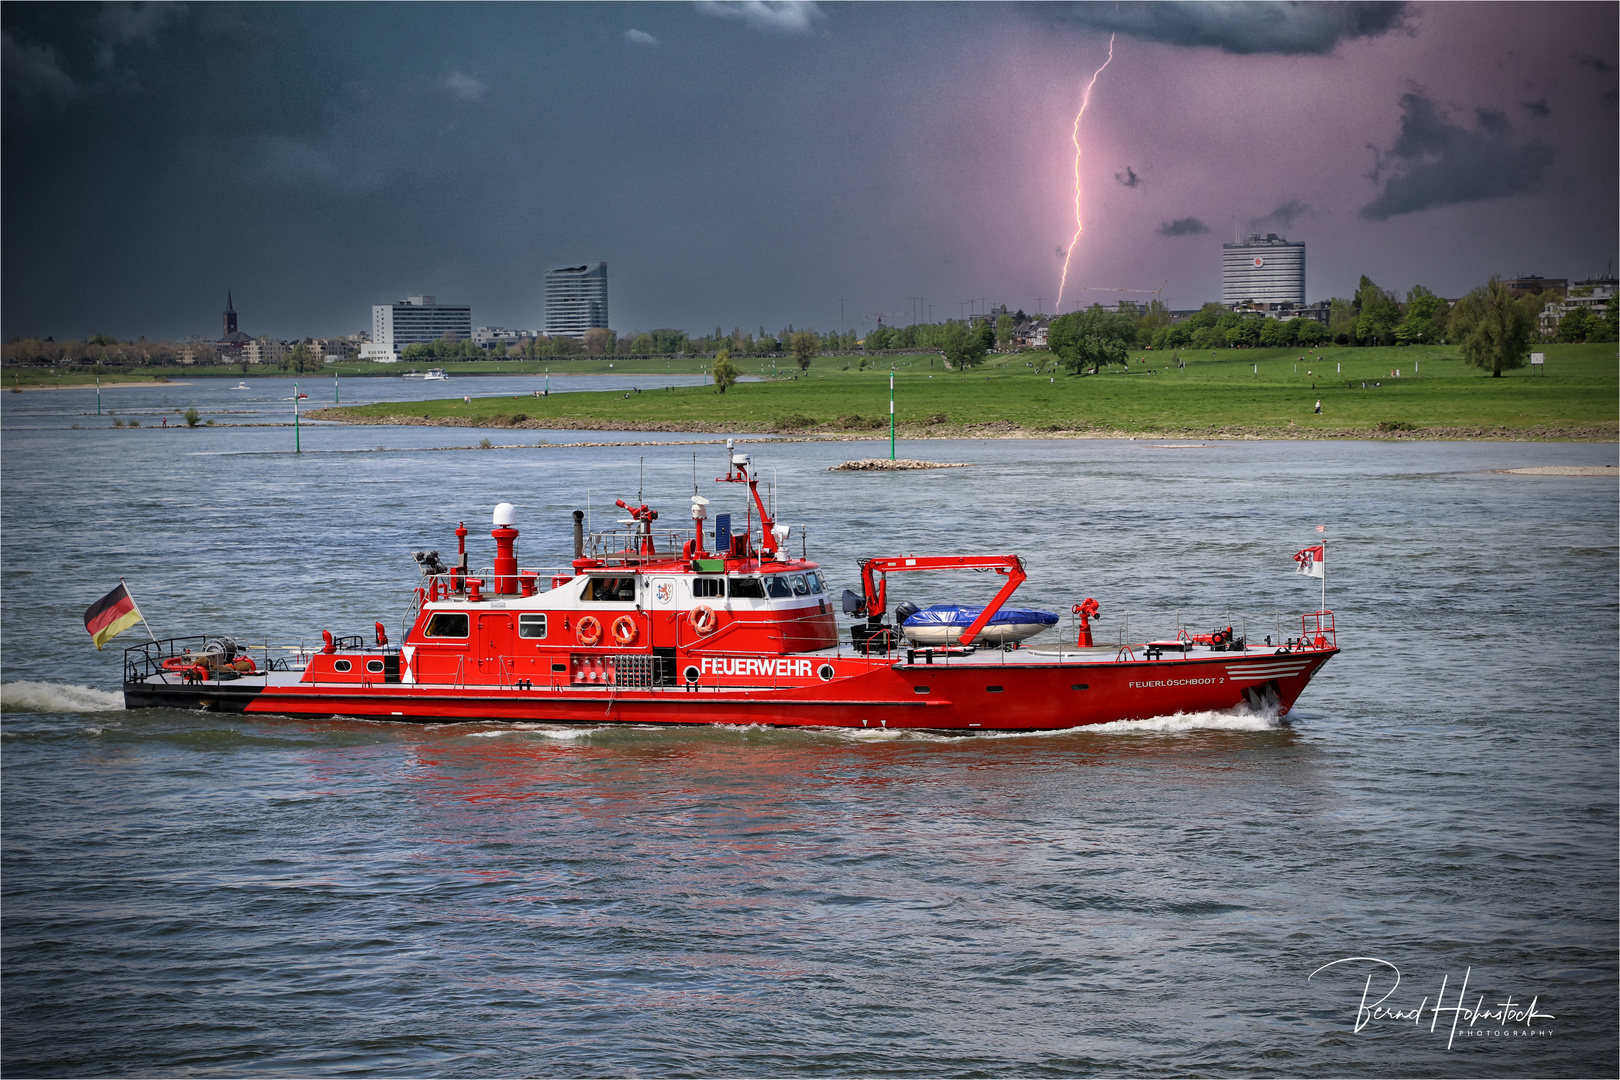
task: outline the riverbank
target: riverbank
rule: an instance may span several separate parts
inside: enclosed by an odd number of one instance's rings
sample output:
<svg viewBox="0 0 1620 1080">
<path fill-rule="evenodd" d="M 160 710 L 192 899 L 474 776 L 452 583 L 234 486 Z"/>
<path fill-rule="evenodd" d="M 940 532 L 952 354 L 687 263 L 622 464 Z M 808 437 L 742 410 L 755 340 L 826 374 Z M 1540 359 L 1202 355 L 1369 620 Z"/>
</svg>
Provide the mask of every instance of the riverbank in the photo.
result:
<svg viewBox="0 0 1620 1080">
<path fill-rule="evenodd" d="M 904 356 L 881 368 L 846 357 L 819 357 L 808 371 L 784 378 L 734 385 L 723 395 L 712 386 L 660 387 L 657 378 L 632 377 L 620 391 L 476 397 L 473 385 L 449 386 L 456 398 L 315 410 L 310 418 L 350 423 L 530 429 L 706 433 L 752 432 L 830 438 L 874 438 L 888 433 L 891 376 L 897 434 L 906 439 L 971 438 L 1093 438 L 1519 440 L 1613 441 L 1620 432 L 1620 378 L 1612 345 L 1545 346 L 1548 364 L 1494 377 L 1465 365 L 1450 347 L 1367 349 L 1332 348 L 1304 355 L 1290 350 L 1229 350 L 1204 354 L 1136 353 L 1128 370 L 1077 377 L 1059 369 L 1049 352 L 995 357 L 967 372 L 944 369 L 937 357 Z"/>
<path fill-rule="evenodd" d="M 997 439 L 1161 439 L 1190 438 L 1231 440 L 1327 439 L 1549 441 L 1615 441 L 1615 428 L 1598 425 L 1561 425 L 1520 428 L 1447 425 L 1407 429 L 1241 425 L 1133 428 L 1129 430 L 1103 427 L 1070 428 L 1028 427 L 1009 421 L 992 421 L 963 425 L 896 425 L 896 438 L 907 440 Z M 799 441 L 866 441 L 887 436 L 887 428 L 843 428 L 833 425 L 755 428 L 722 422 L 560 418 L 497 423 L 469 417 L 429 417 L 399 414 L 362 415 L 359 410 L 329 407 L 304 413 L 307 420 L 378 426 L 422 426 L 513 430 L 613 431 L 682 434 L 791 434 Z"/>
</svg>

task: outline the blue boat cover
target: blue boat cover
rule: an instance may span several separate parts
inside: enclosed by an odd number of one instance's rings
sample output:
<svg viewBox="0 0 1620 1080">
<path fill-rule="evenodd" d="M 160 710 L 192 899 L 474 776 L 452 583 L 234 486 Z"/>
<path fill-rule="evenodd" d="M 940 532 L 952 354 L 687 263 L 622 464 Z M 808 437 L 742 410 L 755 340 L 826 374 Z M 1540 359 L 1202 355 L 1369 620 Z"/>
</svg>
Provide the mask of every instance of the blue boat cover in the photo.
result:
<svg viewBox="0 0 1620 1080">
<path fill-rule="evenodd" d="M 937 605 L 919 610 L 904 621 L 903 625 L 920 627 L 933 626 L 967 628 L 983 612 L 984 605 Z M 1028 624 L 1055 625 L 1059 619 L 1057 614 L 1027 609 L 1015 609 L 1001 608 L 989 621 L 988 625 Z"/>
</svg>

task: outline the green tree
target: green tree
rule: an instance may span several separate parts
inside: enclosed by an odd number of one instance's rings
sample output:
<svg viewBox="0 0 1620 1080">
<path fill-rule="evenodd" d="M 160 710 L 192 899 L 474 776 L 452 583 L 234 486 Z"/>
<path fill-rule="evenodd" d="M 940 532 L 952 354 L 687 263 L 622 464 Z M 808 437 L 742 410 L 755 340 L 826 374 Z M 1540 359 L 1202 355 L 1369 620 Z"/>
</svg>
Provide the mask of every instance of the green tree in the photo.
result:
<svg viewBox="0 0 1620 1080">
<path fill-rule="evenodd" d="M 1570 310 L 1560 319 L 1557 329 L 1557 340 L 1570 343 L 1587 341 L 1595 326 L 1602 321 L 1594 316 L 1585 308 L 1577 307 Z"/>
<path fill-rule="evenodd" d="M 729 348 L 722 346 L 717 351 L 711 373 L 720 394 L 724 394 L 731 386 L 735 384 L 740 374 L 739 369 L 731 362 Z"/>
<path fill-rule="evenodd" d="M 298 342 L 286 357 L 286 366 L 296 373 L 301 373 L 314 370 L 318 362 L 313 353 L 303 342 Z"/>
<path fill-rule="evenodd" d="M 184 421 L 188 427 L 196 427 L 200 420 L 200 415 L 197 409 L 193 406 L 187 408 L 183 415 Z"/>
<path fill-rule="evenodd" d="M 1226 313 L 1224 308 L 1218 303 L 1211 302 L 1203 304 L 1201 309 L 1185 321 L 1184 325 L 1191 331 L 1195 332 L 1203 328 L 1215 326 L 1219 319 Z"/>
<path fill-rule="evenodd" d="M 1329 332 L 1317 319 L 1298 319 L 1297 344 L 1305 346 L 1313 346 L 1326 342 L 1329 338 Z"/>
<path fill-rule="evenodd" d="M 793 358 L 802 371 L 807 371 L 820 348 L 820 337 L 813 331 L 806 330 L 793 333 L 790 339 L 790 347 Z"/>
<path fill-rule="evenodd" d="M 1328 332 L 1333 341 L 1340 344 L 1348 344 L 1355 336 L 1357 313 L 1355 302 L 1344 298 L 1333 298 L 1330 302 Z"/>
<path fill-rule="evenodd" d="M 942 351 L 947 362 L 956 370 L 967 370 L 978 364 L 985 354 L 986 348 L 979 333 L 959 320 L 948 320 L 936 337 L 936 343 Z"/>
<path fill-rule="evenodd" d="M 1109 312 L 1098 304 L 1085 311 L 1071 313 L 1051 321 L 1048 331 L 1048 346 L 1059 358 L 1061 363 L 1072 372 L 1113 363 L 1128 364 L 1128 350 L 1136 335 L 1136 320 L 1132 315 Z"/>
<path fill-rule="evenodd" d="M 979 322 L 975 330 L 979 343 L 985 352 L 992 350 L 996 343 L 996 335 L 995 328 L 987 317 Z"/>
<path fill-rule="evenodd" d="M 1487 284 L 1476 288 L 1458 302 L 1451 319 L 1452 338 L 1461 346 L 1462 358 L 1471 365 L 1489 370 L 1493 377 L 1500 377 L 1503 371 L 1522 367 L 1528 357 L 1530 341 L 1534 335 L 1541 302 L 1538 296 L 1519 297 L 1494 275 Z"/>
<path fill-rule="evenodd" d="M 1391 345 L 1395 339 L 1394 330 L 1400 319 L 1400 307 L 1394 296 L 1376 285 L 1367 276 L 1362 275 L 1357 295 L 1358 314 L 1354 336 L 1363 345 Z"/>
<path fill-rule="evenodd" d="M 1245 348 L 1254 347 L 1260 344 L 1265 328 L 1264 324 L 1275 320 L 1249 317 L 1240 319 L 1227 331 L 1229 344 L 1234 347 Z"/>
<path fill-rule="evenodd" d="M 1014 318 L 1010 315 L 1002 314 L 996 319 L 996 347 L 1000 350 L 1005 350 L 1010 347 L 1012 335 L 1015 324 Z"/>
</svg>

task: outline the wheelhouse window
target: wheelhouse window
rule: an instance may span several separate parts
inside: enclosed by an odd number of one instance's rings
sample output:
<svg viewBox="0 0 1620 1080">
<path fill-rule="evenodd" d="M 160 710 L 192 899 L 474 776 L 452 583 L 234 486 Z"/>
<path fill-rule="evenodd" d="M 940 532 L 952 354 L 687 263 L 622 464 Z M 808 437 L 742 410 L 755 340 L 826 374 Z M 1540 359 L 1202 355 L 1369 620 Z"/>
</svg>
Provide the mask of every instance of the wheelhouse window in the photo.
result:
<svg viewBox="0 0 1620 1080">
<path fill-rule="evenodd" d="M 539 639 L 546 637 L 546 613 L 520 613 L 519 618 L 519 638 Z"/>
<path fill-rule="evenodd" d="M 771 576 L 764 579 L 766 584 L 768 595 L 773 598 L 791 598 L 793 592 L 787 580 L 781 576 Z"/>
<path fill-rule="evenodd" d="M 634 602 L 636 598 L 636 580 L 634 576 L 620 578 L 610 577 L 592 577 L 584 592 L 583 599 L 592 602 Z"/>
<path fill-rule="evenodd" d="M 788 577 L 788 581 L 792 588 L 793 593 L 797 595 L 807 595 L 811 592 L 804 574 L 793 574 Z"/>
<path fill-rule="evenodd" d="M 467 613 L 453 612 L 436 612 L 430 618 L 423 632 L 424 638 L 455 638 L 464 639 L 468 637 L 469 620 Z"/>
<path fill-rule="evenodd" d="M 812 571 L 806 573 L 806 578 L 812 594 L 821 594 L 824 590 L 824 586 L 822 578 L 819 572 Z"/>
<path fill-rule="evenodd" d="M 730 597 L 735 598 L 763 599 L 765 595 L 763 583 L 759 578 L 730 578 L 729 589 Z"/>
<path fill-rule="evenodd" d="M 692 579 L 692 594 L 694 598 L 701 598 L 720 597 L 724 595 L 724 580 L 719 578 L 700 578 Z"/>
</svg>

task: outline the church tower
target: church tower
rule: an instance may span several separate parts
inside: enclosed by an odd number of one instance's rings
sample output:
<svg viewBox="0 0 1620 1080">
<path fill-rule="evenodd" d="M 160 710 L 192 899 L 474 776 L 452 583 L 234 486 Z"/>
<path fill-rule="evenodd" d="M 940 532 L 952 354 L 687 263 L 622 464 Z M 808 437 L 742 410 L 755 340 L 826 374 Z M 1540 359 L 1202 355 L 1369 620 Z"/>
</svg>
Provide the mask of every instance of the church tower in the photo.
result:
<svg viewBox="0 0 1620 1080">
<path fill-rule="evenodd" d="M 238 331 L 238 324 L 237 314 L 234 309 L 230 292 L 228 289 L 227 300 L 227 307 L 223 314 L 224 337 L 228 338 Z"/>
</svg>

